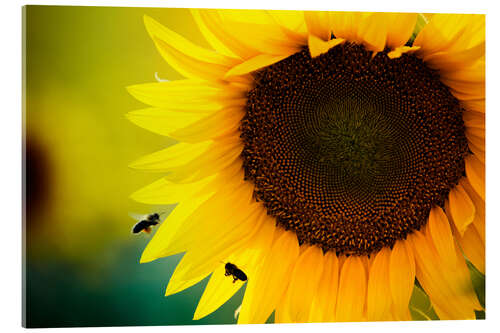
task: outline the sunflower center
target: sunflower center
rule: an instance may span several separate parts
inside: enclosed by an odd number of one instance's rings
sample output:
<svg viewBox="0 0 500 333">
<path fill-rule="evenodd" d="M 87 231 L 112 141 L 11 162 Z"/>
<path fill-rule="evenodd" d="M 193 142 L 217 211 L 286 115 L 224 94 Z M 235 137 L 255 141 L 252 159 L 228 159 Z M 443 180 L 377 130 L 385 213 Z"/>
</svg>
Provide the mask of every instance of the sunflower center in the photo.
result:
<svg viewBox="0 0 500 333">
<path fill-rule="evenodd" d="M 468 152 L 461 109 L 458 102 L 440 81 L 438 75 L 416 57 L 409 55 L 390 60 L 384 51 L 374 57 L 360 45 L 343 44 L 312 60 L 307 49 L 255 73 L 255 86 L 248 94 L 246 113 L 240 127 L 244 148 L 242 153 L 246 179 L 254 183 L 254 195 L 276 219 L 277 224 L 296 233 L 300 243 L 318 244 L 325 251 L 333 250 L 340 254 L 369 254 L 402 239 L 425 224 L 431 208 L 436 205 L 442 206 L 450 190 L 464 174 L 464 158 Z"/>
</svg>

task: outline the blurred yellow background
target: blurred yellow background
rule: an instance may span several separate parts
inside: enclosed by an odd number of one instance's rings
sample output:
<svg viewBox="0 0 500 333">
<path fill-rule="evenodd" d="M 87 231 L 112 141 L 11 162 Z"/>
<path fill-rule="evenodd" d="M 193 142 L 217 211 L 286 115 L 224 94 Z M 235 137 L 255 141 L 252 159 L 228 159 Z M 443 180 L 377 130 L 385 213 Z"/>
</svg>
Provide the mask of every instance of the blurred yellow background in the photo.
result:
<svg viewBox="0 0 500 333">
<path fill-rule="evenodd" d="M 143 15 L 147 14 L 200 45 L 207 46 L 187 9 L 29 6 L 23 8 L 25 75 L 26 201 L 25 229 L 26 241 L 26 318 L 28 326 L 79 326 L 232 323 L 234 310 L 241 301 L 241 291 L 231 302 L 211 316 L 194 323 L 191 319 L 205 282 L 180 294 L 165 298 L 162 294 L 180 256 L 140 265 L 139 258 L 150 236 L 145 234 L 132 235 L 130 230 L 135 222 L 128 212 L 149 213 L 153 208 L 136 203 L 128 198 L 131 193 L 161 177 L 161 174 L 146 174 L 128 168 L 128 164 L 139 157 L 160 149 L 173 142 L 131 124 L 124 116 L 127 112 L 144 107 L 127 93 L 125 86 L 155 81 L 155 71 L 161 77 L 172 80 L 182 78 L 167 65 L 156 50 L 143 25 Z"/>
</svg>

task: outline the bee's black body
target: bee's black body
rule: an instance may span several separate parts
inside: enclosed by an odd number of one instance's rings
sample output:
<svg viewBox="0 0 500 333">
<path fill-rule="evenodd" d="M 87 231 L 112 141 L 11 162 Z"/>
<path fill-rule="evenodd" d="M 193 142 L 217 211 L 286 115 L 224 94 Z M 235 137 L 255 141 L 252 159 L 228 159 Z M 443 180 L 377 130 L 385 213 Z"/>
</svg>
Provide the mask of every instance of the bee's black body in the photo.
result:
<svg viewBox="0 0 500 333">
<path fill-rule="evenodd" d="M 153 214 L 149 214 L 147 218 L 148 221 L 154 221 L 158 222 L 157 219 L 158 221 L 160 217 L 158 213 L 151 213 Z"/>
<path fill-rule="evenodd" d="M 245 281 L 247 280 L 247 277 L 245 273 L 234 264 L 233 264 L 229 262 L 225 264 L 225 276 L 227 276 L 232 275 L 233 279 L 233 283 L 234 283 L 238 280 Z"/>
<path fill-rule="evenodd" d="M 149 214 L 146 219 L 141 220 L 141 221 L 134 225 L 132 232 L 135 234 L 139 233 L 143 231 L 148 233 L 151 232 L 151 227 L 156 225 L 159 224 L 159 219 L 160 217 L 158 213 L 152 213 L 154 214 Z"/>
</svg>

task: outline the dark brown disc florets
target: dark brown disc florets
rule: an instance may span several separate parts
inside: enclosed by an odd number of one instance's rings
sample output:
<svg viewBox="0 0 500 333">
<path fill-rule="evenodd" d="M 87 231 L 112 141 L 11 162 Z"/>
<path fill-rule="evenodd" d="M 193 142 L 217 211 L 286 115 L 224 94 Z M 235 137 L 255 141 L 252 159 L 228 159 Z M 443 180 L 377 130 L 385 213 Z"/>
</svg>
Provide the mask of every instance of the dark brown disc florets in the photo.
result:
<svg viewBox="0 0 500 333">
<path fill-rule="evenodd" d="M 396 59 L 389 59 L 385 51 L 374 56 L 362 46 L 346 43 L 332 49 L 327 53 L 311 60 L 308 49 L 255 73 L 255 87 L 249 92 L 245 115 L 240 127 L 244 148 L 242 154 L 246 179 L 253 182 L 255 199 L 262 202 L 270 215 L 275 217 L 278 225 L 295 232 L 300 243 L 318 244 L 325 251 L 332 250 L 346 254 L 369 254 L 402 239 L 425 224 L 432 206 L 443 204 L 450 190 L 464 174 L 464 158 L 468 152 L 461 109 L 458 102 L 440 81 L 437 73 L 427 68 L 421 60 L 411 55 L 404 55 Z"/>
</svg>

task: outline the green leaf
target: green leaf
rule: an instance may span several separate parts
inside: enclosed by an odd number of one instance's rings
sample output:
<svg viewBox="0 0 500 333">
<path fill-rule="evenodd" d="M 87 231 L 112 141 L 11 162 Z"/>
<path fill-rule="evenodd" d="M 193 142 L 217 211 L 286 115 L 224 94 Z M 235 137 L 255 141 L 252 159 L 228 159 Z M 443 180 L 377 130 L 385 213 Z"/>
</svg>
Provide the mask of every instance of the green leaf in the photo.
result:
<svg viewBox="0 0 500 333">
<path fill-rule="evenodd" d="M 485 311 L 475 311 L 476 317 L 476 319 L 485 319 Z"/>
<path fill-rule="evenodd" d="M 472 283 L 477 296 L 480 303 L 483 308 L 485 308 L 485 275 L 480 272 L 476 268 L 471 262 L 467 260 L 467 264 L 469 269 Z M 480 319 L 482 318 L 478 318 L 476 319 Z"/>
<path fill-rule="evenodd" d="M 439 320 L 439 319 L 434 310 L 431 303 L 429 298 L 420 286 L 417 281 L 416 281 L 412 295 L 410 300 L 410 304 L 409 308 L 413 320 Z"/>
<path fill-rule="evenodd" d="M 418 34 L 427 23 L 428 22 L 424 14 L 419 13 L 421 14 L 418 14 L 416 24 L 414 30 L 410 39 L 408 43 L 410 45 L 412 45 L 415 39 Z"/>
</svg>

